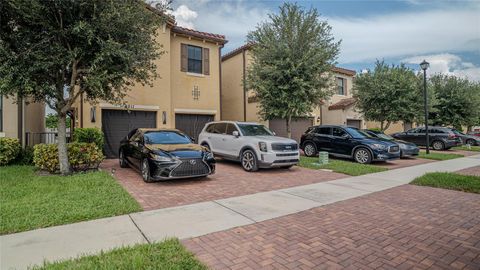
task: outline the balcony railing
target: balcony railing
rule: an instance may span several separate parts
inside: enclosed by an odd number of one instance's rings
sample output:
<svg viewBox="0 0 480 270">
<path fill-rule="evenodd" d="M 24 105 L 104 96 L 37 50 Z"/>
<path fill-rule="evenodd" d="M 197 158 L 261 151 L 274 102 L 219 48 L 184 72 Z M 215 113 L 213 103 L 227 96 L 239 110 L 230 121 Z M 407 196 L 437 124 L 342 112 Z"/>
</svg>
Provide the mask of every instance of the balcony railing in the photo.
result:
<svg viewBox="0 0 480 270">
<path fill-rule="evenodd" d="M 58 133 L 56 132 L 37 132 L 39 133 L 31 132 L 26 132 L 25 136 L 25 140 L 26 146 L 34 146 L 34 145 L 43 143 L 48 144 L 53 144 L 58 142 Z M 68 131 L 66 135 L 67 142 L 71 142 L 71 135 Z"/>
</svg>

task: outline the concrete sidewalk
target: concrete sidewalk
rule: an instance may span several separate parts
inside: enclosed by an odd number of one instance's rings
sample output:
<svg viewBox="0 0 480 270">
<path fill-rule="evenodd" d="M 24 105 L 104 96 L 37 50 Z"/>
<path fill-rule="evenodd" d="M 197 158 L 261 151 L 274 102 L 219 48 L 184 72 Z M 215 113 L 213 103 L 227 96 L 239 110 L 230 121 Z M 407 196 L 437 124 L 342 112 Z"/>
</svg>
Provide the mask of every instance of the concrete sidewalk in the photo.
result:
<svg viewBox="0 0 480 270">
<path fill-rule="evenodd" d="M 415 178 L 429 172 L 450 172 L 480 165 L 480 155 L 426 164 L 361 176 L 345 178 L 337 180 L 267 192 L 183 206 L 150 211 L 115 217 L 41 229 L 9 235 L 0 236 L 0 269 L 24 269 L 32 265 L 41 263 L 45 260 L 61 260 L 81 255 L 98 253 L 100 251 L 131 244 L 160 241 L 167 237 L 189 238 L 207 234 L 295 213 L 316 207 L 352 198 L 406 184 Z"/>
</svg>

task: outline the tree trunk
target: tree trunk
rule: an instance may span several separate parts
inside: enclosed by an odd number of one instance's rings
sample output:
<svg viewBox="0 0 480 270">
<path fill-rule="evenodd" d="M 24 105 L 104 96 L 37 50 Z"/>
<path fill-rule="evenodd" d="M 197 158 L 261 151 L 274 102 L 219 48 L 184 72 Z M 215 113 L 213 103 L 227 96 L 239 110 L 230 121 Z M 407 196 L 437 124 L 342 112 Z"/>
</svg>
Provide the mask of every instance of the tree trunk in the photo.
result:
<svg viewBox="0 0 480 270">
<path fill-rule="evenodd" d="M 286 124 L 287 136 L 289 138 L 291 138 L 291 118 L 293 117 L 289 116 L 288 116 L 286 120 Z"/>
<path fill-rule="evenodd" d="M 381 121 L 380 124 L 380 128 L 383 133 L 384 130 L 384 121 Z"/>
<path fill-rule="evenodd" d="M 71 173 L 71 170 L 68 158 L 67 150 L 66 133 L 66 114 L 60 113 L 58 113 L 58 156 L 59 160 L 60 172 L 63 175 L 67 175 Z"/>
<path fill-rule="evenodd" d="M 383 129 L 382 127 L 382 132 L 383 132 L 388 129 L 391 123 L 390 121 L 387 121 L 386 125 L 385 125 Z"/>
</svg>

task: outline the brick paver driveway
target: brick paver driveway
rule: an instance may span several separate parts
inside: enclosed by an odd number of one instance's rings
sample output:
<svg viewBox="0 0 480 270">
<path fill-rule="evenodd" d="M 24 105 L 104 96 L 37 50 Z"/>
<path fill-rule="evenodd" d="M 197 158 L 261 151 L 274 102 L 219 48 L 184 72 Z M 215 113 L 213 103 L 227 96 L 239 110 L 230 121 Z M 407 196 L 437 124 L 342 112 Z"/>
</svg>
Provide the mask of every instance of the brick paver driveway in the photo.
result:
<svg viewBox="0 0 480 270">
<path fill-rule="evenodd" d="M 117 159 L 107 159 L 101 165 L 102 169 L 109 171 L 115 170 L 114 176 L 131 195 L 140 203 L 144 210 L 149 210 L 189 204 L 238 196 L 314 183 L 342 178 L 348 176 L 343 174 L 332 172 L 319 171 L 295 167 L 288 170 L 282 169 L 263 170 L 253 173 L 246 172 L 241 168 L 239 164 L 226 162 L 218 162 L 216 173 L 206 178 L 200 179 L 173 180 L 169 181 L 150 183 L 144 183 L 139 173 L 129 168 L 120 168 Z"/>
<path fill-rule="evenodd" d="M 388 190 L 283 217 L 182 241 L 202 261 L 214 269 L 343 269 L 480 269 L 480 195 L 420 186 L 405 185 Z"/>
<path fill-rule="evenodd" d="M 480 166 L 474 166 L 476 167 L 472 167 L 458 171 L 457 172 L 457 173 L 465 175 L 479 176 L 480 178 Z"/>
</svg>

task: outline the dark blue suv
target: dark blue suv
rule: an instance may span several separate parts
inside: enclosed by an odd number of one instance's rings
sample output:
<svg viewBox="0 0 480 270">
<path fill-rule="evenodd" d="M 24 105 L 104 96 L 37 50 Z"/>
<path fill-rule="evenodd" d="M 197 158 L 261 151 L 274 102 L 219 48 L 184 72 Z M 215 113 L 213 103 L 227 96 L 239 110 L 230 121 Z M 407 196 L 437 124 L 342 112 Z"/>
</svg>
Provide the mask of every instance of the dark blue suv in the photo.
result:
<svg viewBox="0 0 480 270">
<path fill-rule="evenodd" d="M 381 140 L 377 139 L 358 129 L 353 127 L 328 125 L 316 126 L 311 127 L 302 135 L 300 145 L 306 156 L 317 156 L 319 151 L 325 151 L 334 156 L 354 159 L 356 162 L 364 164 L 374 161 L 385 161 L 400 158 L 400 150 L 399 145 L 393 142 Z"/>
</svg>

